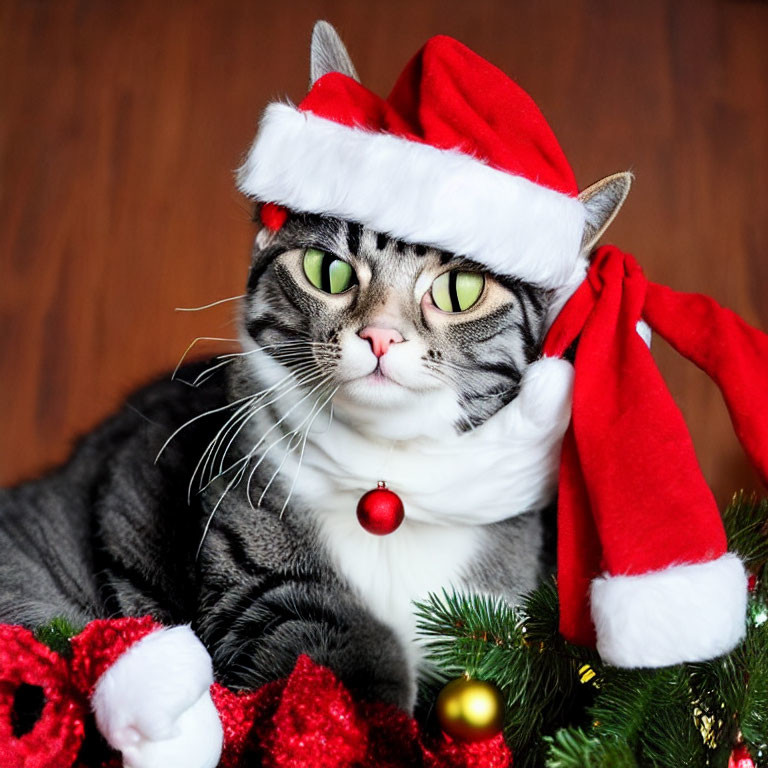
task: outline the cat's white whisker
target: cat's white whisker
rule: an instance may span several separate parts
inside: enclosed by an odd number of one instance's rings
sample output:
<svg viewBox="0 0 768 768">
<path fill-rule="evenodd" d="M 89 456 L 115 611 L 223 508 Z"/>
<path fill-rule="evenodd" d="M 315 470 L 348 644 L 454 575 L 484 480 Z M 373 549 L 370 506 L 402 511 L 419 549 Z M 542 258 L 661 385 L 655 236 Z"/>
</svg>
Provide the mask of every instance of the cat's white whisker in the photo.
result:
<svg viewBox="0 0 768 768">
<path fill-rule="evenodd" d="M 240 339 L 235 338 L 213 337 L 203 336 L 195 338 L 188 346 L 185 350 L 173 371 L 171 376 L 171 380 L 175 380 L 177 374 L 187 356 L 192 348 L 200 341 L 214 341 L 225 342 L 240 343 Z"/>
<path fill-rule="evenodd" d="M 285 435 L 281 440 L 290 435 L 291 437 L 285 451 L 282 459 L 262 491 L 256 506 L 260 507 L 267 493 L 273 482 L 279 474 L 289 456 L 302 442 L 302 438 L 307 436 L 301 432 L 301 427 L 309 420 L 308 430 L 320 411 L 315 412 L 319 401 L 322 399 L 325 393 L 321 392 L 316 399 L 306 418 L 293 430 Z M 331 393 L 329 400 L 338 388 Z M 325 406 L 327 399 L 319 409 Z M 294 444 L 296 437 L 299 440 Z"/>
<path fill-rule="evenodd" d="M 297 388 L 316 379 L 316 377 L 311 375 L 315 367 L 309 364 L 301 368 L 299 372 L 294 372 L 286 377 L 273 389 L 273 393 L 278 390 L 287 380 L 300 373 L 302 377 L 297 380 L 296 385 L 287 389 L 272 401 L 252 410 L 241 422 L 227 444 L 222 455 L 219 465 L 219 473 L 223 472 L 223 465 L 227 455 L 234 441 L 240 432 L 250 419 L 258 413 L 262 408 L 274 403 L 285 395 Z M 218 447 L 212 457 L 211 468 L 213 472 L 213 466 L 216 462 L 216 456 L 219 451 Z M 222 442 L 226 438 L 226 434 L 222 436 Z"/>
<path fill-rule="evenodd" d="M 208 460 L 206 457 L 209 456 L 219 437 L 219 436 L 226 426 L 243 414 L 246 413 L 253 403 L 250 400 L 239 407 L 233 416 L 231 416 L 208 445 L 198 461 L 190 478 L 188 487 L 187 500 L 188 504 L 191 503 L 192 489 L 195 477 L 199 470 L 202 484 L 202 477 L 205 472 L 205 467 Z"/>
<path fill-rule="evenodd" d="M 181 312 L 194 312 L 207 309 L 229 302 L 245 298 L 247 294 L 243 294 L 234 296 L 214 301 L 207 304 L 195 307 L 178 307 L 174 308 L 174 311 Z"/>
<path fill-rule="evenodd" d="M 438 366 L 428 363 L 425 366 L 426 371 L 429 376 L 441 384 L 446 385 L 460 391 L 461 387 L 461 381 L 452 375 L 453 372 L 441 370 Z"/>
<path fill-rule="evenodd" d="M 191 382 L 184 382 L 189 384 L 194 387 L 200 386 L 211 377 L 216 370 L 228 364 L 237 358 L 251 355 L 263 349 L 287 346 L 292 348 L 288 351 L 293 355 L 298 355 L 300 350 L 310 344 L 322 344 L 317 342 L 299 341 L 297 342 L 287 342 L 283 344 L 268 345 L 250 350 L 233 353 L 227 353 L 215 356 L 215 360 L 220 361 L 203 371 Z M 211 340 L 234 341 L 227 339 L 217 339 L 213 337 L 200 337 L 194 341 L 205 339 Z M 185 357 L 183 355 L 172 376 L 174 378 Z M 185 353 L 185 356 L 191 347 L 191 344 Z M 311 353 L 307 352 L 307 356 Z"/>
<path fill-rule="evenodd" d="M 246 494 L 250 504 L 251 503 L 250 488 L 254 474 L 258 468 L 273 448 L 281 442 L 295 434 L 311 416 L 312 410 L 310 414 L 302 420 L 296 428 L 286 433 L 272 442 L 262 454 L 256 462 L 249 475 Z M 316 391 L 327 384 L 331 379 L 331 375 L 325 377 L 287 412 L 269 429 L 249 453 L 248 458 L 252 457 L 268 435 L 282 423 L 292 410 L 296 408 Z M 264 494 L 263 492 L 259 500 L 263 499 Z"/>
<path fill-rule="evenodd" d="M 317 359 L 314 355 L 306 353 L 298 353 L 293 355 L 275 358 L 277 362 L 286 365 L 296 365 L 303 362 L 316 362 Z"/>
<path fill-rule="evenodd" d="M 463 383 L 455 371 L 461 372 L 465 371 L 470 367 L 447 361 L 427 361 L 426 365 L 427 373 L 436 380 L 453 387 L 460 391 Z M 516 385 L 499 391 L 483 393 L 472 393 L 473 400 L 488 400 L 498 398 L 511 398 L 516 394 L 519 388 L 517 384 Z"/>
<path fill-rule="evenodd" d="M 338 390 L 340 386 L 336 386 L 320 407 L 310 423 L 304 433 L 301 449 L 297 465 L 288 494 L 281 508 L 279 517 L 282 517 L 292 497 L 303 461 L 308 437 L 314 422 L 320 414 L 325 406 L 331 400 Z M 331 407 L 331 414 L 329 422 L 329 428 L 333 415 L 333 411 Z"/>
<path fill-rule="evenodd" d="M 318 374 L 321 380 L 306 394 L 290 407 L 276 423 L 272 425 L 251 450 L 244 456 L 225 470 L 211 479 L 200 491 L 207 489 L 215 480 L 231 471 L 239 464 L 242 464 L 241 468 L 231 479 L 218 499 L 206 521 L 195 558 L 199 558 L 204 543 L 214 517 L 225 497 L 232 489 L 241 482 L 249 462 L 271 431 L 279 426 L 289 415 L 294 410 L 315 392 L 326 385 L 333 378 L 331 373 Z M 308 414 L 295 429 L 272 442 L 263 453 L 251 470 L 246 487 L 246 498 L 253 509 L 253 503 L 251 499 L 250 487 L 253 476 L 261 463 L 274 446 L 283 441 L 287 437 L 295 435 L 309 419 L 311 428 L 312 421 L 320 412 L 315 413 L 315 406 L 324 395 L 320 394 L 317 398 L 313 407 Z M 315 375 L 308 378 L 301 379 L 280 395 L 275 400 L 279 399 L 297 387 L 316 380 Z M 279 471 L 287 457 L 287 454 L 264 489 L 259 499 L 259 507 L 274 478 Z M 259 394 L 242 398 L 231 405 L 248 400 L 245 406 L 246 410 L 251 406 L 251 403 Z M 271 403 L 265 403 L 253 409 L 253 413 L 249 413 L 245 419 L 247 421 L 263 408 Z M 267 392 L 276 388 L 288 377 L 286 377 L 272 387 L 267 388 Z M 321 410 L 336 391 L 335 389 L 323 403 Z M 216 437 L 212 442 L 216 443 Z M 190 482 L 194 480 L 194 474 Z"/>
<path fill-rule="evenodd" d="M 233 361 L 228 359 L 216 364 L 208 368 L 196 376 L 192 383 L 191 383 L 193 387 L 197 387 L 209 380 L 213 373 L 218 369 L 232 362 Z"/>
<path fill-rule="evenodd" d="M 220 470 L 230 447 L 239 430 L 255 412 L 255 407 L 262 400 L 278 391 L 288 380 L 292 378 L 290 374 L 275 385 L 262 391 L 256 400 L 251 403 L 247 403 L 244 409 L 242 409 L 225 423 L 210 443 L 206 450 L 208 457 L 202 469 L 200 478 L 201 488 L 206 470 L 210 468 L 209 477 L 210 478 L 218 455 L 230 430 L 237 430 L 225 448 L 220 465 Z"/>
<path fill-rule="evenodd" d="M 240 465 L 244 469 L 255 454 L 258 449 L 264 442 L 269 433 L 281 423 L 288 415 L 314 392 L 320 386 L 325 382 L 322 381 L 318 384 L 288 410 L 279 421 L 268 430 L 251 450 L 239 459 L 210 479 L 208 483 L 200 489 L 203 491 L 213 483 L 216 479 L 227 474 Z M 258 467 L 266 454 L 266 452 L 257 462 L 253 469 L 254 473 Z M 265 404 L 252 413 L 248 415 L 248 419 L 252 418 L 257 411 L 269 404 Z M 317 376 L 300 382 L 303 384 L 316 380 Z M 284 392 L 280 397 L 284 396 L 288 392 Z M 272 446 L 267 449 L 268 453 Z"/>
<path fill-rule="evenodd" d="M 164 451 L 170 443 L 181 431 L 195 422 L 207 416 L 226 410 L 254 397 L 253 395 L 247 395 L 235 401 L 199 414 L 179 426 L 168 438 L 162 446 L 155 457 L 154 462 L 156 463 Z"/>
<path fill-rule="evenodd" d="M 295 370 L 287 374 L 281 381 L 276 384 L 266 388 L 243 399 L 249 399 L 254 401 L 258 398 L 262 398 L 272 392 L 276 390 L 286 381 L 296 375 L 305 372 L 312 364 L 308 361 L 306 365 L 301 365 Z M 208 445 L 199 460 L 190 480 L 190 486 L 188 498 L 191 498 L 191 487 L 194 483 L 194 478 L 204 460 L 206 463 L 202 468 L 201 477 L 201 484 L 204 473 L 207 462 L 207 457 L 210 457 L 210 453 L 216 446 L 219 437 L 224 437 L 221 429 L 214 438 Z M 219 359 L 226 358 L 224 361 L 198 375 L 192 385 L 199 385 L 203 381 L 199 381 L 200 377 L 211 373 L 223 365 L 240 356 L 251 354 L 258 350 L 251 350 L 247 352 L 231 353 L 225 355 L 219 356 Z M 245 409 L 241 407 L 225 424 L 222 429 L 228 429 L 241 413 Z M 228 340 L 215 337 L 199 337 L 185 350 L 185 355 L 197 341 L 205 339 L 210 340 Z M 301 341 L 287 342 L 284 345 L 306 345 L 307 342 Z M 184 359 L 183 356 L 177 367 L 177 371 Z M 166 446 L 167 442 L 158 454 L 158 458 Z M 267 345 L 276 347 L 281 345 Z M 168 442 L 175 436 L 173 434 Z M 243 401 L 239 399 L 238 403 Z M 215 454 L 213 460 L 215 463 Z"/>
<path fill-rule="evenodd" d="M 288 347 L 295 348 L 306 347 L 307 345 L 322 344 L 318 342 L 301 341 L 299 342 L 287 342 L 269 345 L 261 345 L 249 350 L 239 352 L 222 354 L 217 356 L 217 359 L 243 357 L 251 355 L 266 349 L 270 349 Z"/>
<path fill-rule="evenodd" d="M 279 473 L 288 457 L 293 440 L 296 436 L 296 432 L 291 432 L 291 440 L 290 440 L 283 457 L 280 463 L 272 474 L 269 480 L 265 485 L 260 495 L 256 505 L 257 507 L 261 507 L 263 501 L 269 489 Z M 277 440 L 275 444 L 280 442 L 289 435 L 286 435 Z M 248 496 L 250 502 L 250 479 L 249 477 Z"/>
<path fill-rule="evenodd" d="M 290 453 L 301 443 L 302 435 L 300 428 L 306 420 L 312 417 L 316 406 L 323 394 L 321 393 L 313 405 L 308 415 L 296 429 L 287 433 L 270 446 L 270 449 L 290 435 L 290 439 L 285 449 L 283 457 L 279 464 L 264 487 L 257 503 L 257 506 L 261 506 L 262 502 L 273 482 L 282 469 Z M 294 442 L 298 437 L 298 441 Z"/>
<path fill-rule="evenodd" d="M 247 460 L 250 454 L 236 463 L 226 470 L 228 472 L 246 458 L 240 471 L 233 476 L 218 499 L 206 521 L 201 539 L 196 552 L 196 560 L 197 560 L 215 514 L 226 496 L 232 488 L 239 484 L 244 474 L 247 464 Z M 202 490 L 207 488 L 221 475 L 216 475 Z M 249 503 L 253 507 L 250 497 L 249 488 L 246 493 Z"/>
<path fill-rule="evenodd" d="M 212 509 L 206 521 L 199 545 L 196 552 L 195 558 L 196 562 L 199 557 L 202 547 L 216 512 L 233 485 L 234 479 L 227 486 Z"/>
<path fill-rule="evenodd" d="M 316 381 L 320 379 L 308 392 L 289 408 L 261 437 L 244 458 L 250 458 L 254 456 L 271 432 L 279 427 L 291 413 L 301 405 L 319 389 L 329 382 L 332 378 L 330 374 L 319 374 L 308 381 Z M 264 459 L 266 455 L 266 451 L 258 460 L 254 468 L 255 470 Z M 304 419 L 299 425 L 297 429 L 304 423 Z M 296 430 L 292 430 L 285 435 L 289 434 Z M 273 447 L 274 442 L 267 451 Z"/>
<path fill-rule="evenodd" d="M 259 405 L 249 416 L 249 419 L 264 408 L 273 404 L 286 395 L 298 388 L 312 382 L 316 381 L 320 378 L 324 378 L 327 374 L 319 372 L 312 375 L 308 375 L 301 379 L 284 391 L 277 397 L 264 404 Z M 249 452 L 249 456 L 253 455 L 270 431 L 277 426 L 317 388 L 315 387 L 290 408 L 285 413 L 275 425 L 267 431 L 261 439 Z"/>
<path fill-rule="evenodd" d="M 241 418 L 244 424 L 256 411 L 250 411 L 257 403 L 275 392 L 290 379 L 294 377 L 295 373 L 288 373 L 285 377 L 275 384 L 252 395 L 227 421 L 220 429 L 208 445 L 199 460 L 192 474 L 188 491 L 188 500 L 191 500 L 191 490 L 196 474 L 200 468 L 200 491 L 204 490 L 202 484 L 208 462 L 212 459 L 211 466 L 216 460 L 216 455 L 220 446 L 218 445 L 219 440 L 224 438 L 229 428 Z"/>
</svg>

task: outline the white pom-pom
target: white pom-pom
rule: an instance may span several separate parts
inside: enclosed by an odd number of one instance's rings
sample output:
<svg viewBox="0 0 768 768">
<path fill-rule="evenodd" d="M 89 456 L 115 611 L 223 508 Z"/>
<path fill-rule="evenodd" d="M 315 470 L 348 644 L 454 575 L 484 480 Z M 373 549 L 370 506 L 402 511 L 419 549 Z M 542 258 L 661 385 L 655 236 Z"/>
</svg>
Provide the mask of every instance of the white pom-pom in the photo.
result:
<svg viewBox="0 0 768 768">
<path fill-rule="evenodd" d="M 223 741 L 222 728 L 209 692 L 213 679 L 211 659 L 206 649 L 187 625 L 155 631 L 133 645 L 98 679 L 91 701 L 98 728 L 110 745 L 123 753 L 124 767 L 133 768 L 212 768 L 218 763 Z"/>
<path fill-rule="evenodd" d="M 528 366 L 523 375 L 518 400 L 518 410 L 521 417 L 538 426 L 550 426 L 564 422 L 567 426 L 571 411 L 574 371 L 572 364 L 562 358 L 544 357 Z"/>
</svg>

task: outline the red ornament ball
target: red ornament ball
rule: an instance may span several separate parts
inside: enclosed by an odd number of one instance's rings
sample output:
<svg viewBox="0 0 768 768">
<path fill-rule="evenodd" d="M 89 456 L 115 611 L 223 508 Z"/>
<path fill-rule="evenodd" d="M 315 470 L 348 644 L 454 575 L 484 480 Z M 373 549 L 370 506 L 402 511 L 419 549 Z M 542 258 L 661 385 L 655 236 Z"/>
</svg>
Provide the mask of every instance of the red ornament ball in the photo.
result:
<svg viewBox="0 0 768 768">
<path fill-rule="evenodd" d="M 755 768 L 755 764 L 746 745 L 741 744 L 735 747 L 729 759 L 728 768 Z"/>
<path fill-rule="evenodd" d="M 403 504 L 399 496 L 387 488 L 384 482 L 380 481 L 377 488 L 365 493 L 357 504 L 357 518 L 362 527 L 371 534 L 378 535 L 386 535 L 392 533 L 400 526 L 404 519 L 404 509 Z"/>
</svg>

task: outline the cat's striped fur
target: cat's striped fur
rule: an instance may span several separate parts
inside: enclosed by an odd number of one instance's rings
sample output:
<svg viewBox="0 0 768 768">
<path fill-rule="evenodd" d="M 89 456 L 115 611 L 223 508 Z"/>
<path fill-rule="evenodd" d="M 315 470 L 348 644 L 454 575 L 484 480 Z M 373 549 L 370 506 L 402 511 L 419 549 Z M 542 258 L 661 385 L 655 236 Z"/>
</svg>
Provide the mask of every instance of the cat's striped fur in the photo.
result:
<svg viewBox="0 0 768 768">
<path fill-rule="evenodd" d="M 97 617 L 152 613 L 168 624 L 190 622 L 212 655 L 218 679 L 230 686 L 249 688 L 289 673 L 301 652 L 332 668 L 357 695 L 413 706 L 415 677 L 407 637 L 388 621 L 345 568 L 325 526 L 297 457 L 308 441 L 292 441 L 289 407 L 311 392 L 298 409 L 321 422 L 344 417 L 343 403 L 335 417 L 330 412 L 344 332 L 355 332 L 388 296 L 414 286 L 427 263 L 439 268 L 453 265 L 458 258 L 417 244 L 401 243 L 351 222 L 294 214 L 278 234 L 257 238 L 242 315 L 245 352 L 195 388 L 164 379 L 135 394 L 125 409 L 84 439 L 69 464 L 47 477 L 0 493 L 0 621 L 35 625 L 62 614 L 79 623 Z M 420 334 L 425 347 L 418 365 L 456 400 L 445 433 L 472 430 L 515 397 L 523 369 L 537 356 L 548 296 L 531 285 L 498 278 L 498 300 L 490 312 L 432 329 L 419 316 L 418 305 L 399 302 L 406 325 Z M 552 567 L 553 545 L 547 511 L 509 509 L 509 518 L 471 534 L 474 549 L 456 554 L 452 585 L 497 593 L 513 600 Z M 353 303 L 332 309 L 291 275 L 286 254 L 309 246 L 323 248 L 368 267 L 368 286 Z M 191 380 L 205 369 L 197 365 L 183 370 L 180 378 Z M 290 378 L 270 390 L 276 366 Z M 189 422 L 166 446 L 156 464 L 153 460 L 174 430 Z M 281 471 L 286 446 L 297 448 Z M 369 424 L 363 434 L 376 441 L 375 428 Z M 424 551 L 425 569 L 431 556 L 445 556 Z M 420 522 L 423 537 L 429 525 Z"/>
</svg>

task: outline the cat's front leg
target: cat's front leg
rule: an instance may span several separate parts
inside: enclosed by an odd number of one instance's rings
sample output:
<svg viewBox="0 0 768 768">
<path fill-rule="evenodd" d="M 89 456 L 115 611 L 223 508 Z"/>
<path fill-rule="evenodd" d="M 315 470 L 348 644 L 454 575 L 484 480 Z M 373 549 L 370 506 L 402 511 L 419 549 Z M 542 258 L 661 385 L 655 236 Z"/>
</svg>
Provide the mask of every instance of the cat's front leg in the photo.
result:
<svg viewBox="0 0 768 768">
<path fill-rule="evenodd" d="M 98 679 L 91 700 L 97 725 L 108 743 L 122 754 L 124 768 L 214 768 L 218 763 L 222 746 L 222 726 L 208 690 L 213 680 L 211 659 L 203 645 L 187 625 L 154 631 L 132 646 Z"/>
<path fill-rule="evenodd" d="M 306 654 L 319 664 L 329 667 L 356 698 L 388 702 L 410 712 L 415 702 L 415 677 L 402 645 L 391 630 L 373 617 L 350 590 L 327 575 L 298 569 L 287 571 L 265 571 L 225 591 L 208 591 L 196 629 L 211 653 L 218 681 L 235 689 L 255 689 L 267 682 L 290 674 L 300 654 Z"/>
</svg>

